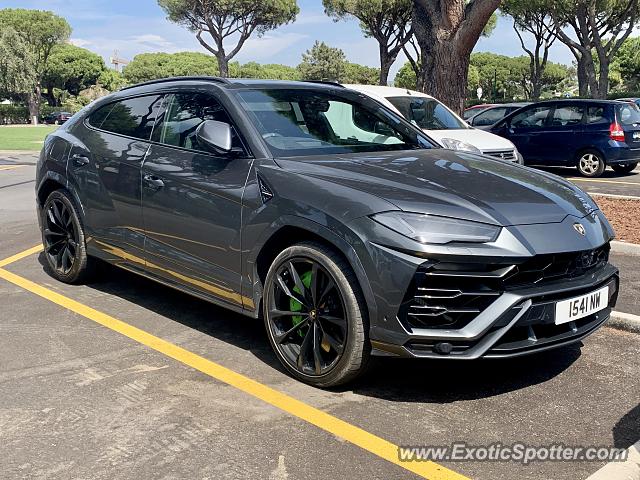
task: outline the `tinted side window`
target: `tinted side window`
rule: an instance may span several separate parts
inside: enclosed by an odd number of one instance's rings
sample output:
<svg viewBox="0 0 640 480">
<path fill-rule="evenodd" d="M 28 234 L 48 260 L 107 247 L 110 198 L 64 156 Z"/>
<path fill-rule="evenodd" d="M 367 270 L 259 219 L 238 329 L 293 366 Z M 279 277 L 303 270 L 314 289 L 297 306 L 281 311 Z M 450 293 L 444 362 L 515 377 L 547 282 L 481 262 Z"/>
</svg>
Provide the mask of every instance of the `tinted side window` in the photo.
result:
<svg viewBox="0 0 640 480">
<path fill-rule="evenodd" d="M 606 108 L 603 106 L 593 106 L 587 108 L 587 112 L 586 123 L 589 125 L 603 125 L 610 126 L 611 120 L 607 118 Z"/>
<path fill-rule="evenodd" d="M 120 101 L 113 104 L 111 109 L 99 126 L 95 124 L 92 115 L 90 119 L 90 124 L 95 127 L 109 132 L 146 140 L 150 138 L 156 119 L 161 110 L 162 96 L 145 96 Z M 100 113 L 99 109 L 94 115 Z M 99 115 L 95 120 L 99 120 Z"/>
<path fill-rule="evenodd" d="M 562 106 L 555 109 L 551 122 L 551 126 L 573 126 L 581 124 L 584 112 L 584 107 L 580 106 Z"/>
<path fill-rule="evenodd" d="M 104 121 L 108 116 L 115 104 L 108 104 L 98 109 L 89 115 L 88 119 L 88 123 L 92 126 L 99 129 L 101 128 Z"/>
<path fill-rule="evenodd" d="M 232 147 L 242 149 L 242 144 L 228 115 L 217 99 L 210 95 L 201 93 L 186 92 L 172 95 L 164 118 L 155 129 L 152 140 L 163 144 L 195 150 L 208 151 L 198 144 L 195 132 L 199 125 L 208 119 L 227 123 L 232 125 Z"/>
<path fill-rule="evenodd" d="M 545 124 L 545 122 L 552 107 L 550 106 L 539 106 L 524 111 L 514 116 L 511 121 L 511 128 L 542 128 Z"/>
<path fill-rule="evenodd" d="M 503 118 L 507 113 L 506 108 L 495 108 L 493 109 L 487 110 L 479 114 L 473 118 L 473 126 L 488 126 L 494 124 Z"/>
</svg>

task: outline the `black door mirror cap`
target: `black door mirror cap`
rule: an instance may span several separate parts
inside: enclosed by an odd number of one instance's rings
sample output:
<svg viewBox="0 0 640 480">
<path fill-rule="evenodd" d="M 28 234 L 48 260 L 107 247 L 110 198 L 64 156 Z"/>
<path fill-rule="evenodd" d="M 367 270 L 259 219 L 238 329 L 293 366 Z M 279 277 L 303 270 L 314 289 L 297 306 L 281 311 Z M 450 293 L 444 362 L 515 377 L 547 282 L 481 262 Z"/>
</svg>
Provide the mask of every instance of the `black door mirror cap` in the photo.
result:
<svg viewBox="0 0 640 480">
<path fill-rule="evenodd" d="M 196 132 L 196 138 L 201 145 L 214 153 L 221 154 L 228 154 L 232 148 L 232 140 L 231 127 L 228 123 L 212 120 L 206 120 L 197 127 Z"/>
</svg>

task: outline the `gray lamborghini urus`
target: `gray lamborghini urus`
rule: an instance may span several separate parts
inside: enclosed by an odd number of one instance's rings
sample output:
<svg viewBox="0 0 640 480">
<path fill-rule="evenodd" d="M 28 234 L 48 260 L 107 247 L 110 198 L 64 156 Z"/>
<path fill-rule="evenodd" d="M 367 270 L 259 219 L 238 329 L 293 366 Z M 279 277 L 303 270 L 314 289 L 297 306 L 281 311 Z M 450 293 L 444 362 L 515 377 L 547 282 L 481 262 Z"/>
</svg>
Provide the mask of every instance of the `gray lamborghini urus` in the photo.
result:
<svg viewBox="0 0 640 480">
<path fill-rule="evenodd" d="M 506 358 L 561 347 L 584 339 L 608 319 L 619 289 L 618 271 L 608 261 L 613 229 L 591 198 L 574 185 L 554 175 L 470 153 L 442 149 L 406 120 L 358 92 L 330 84 L 187 77 L 155 81 L 121 90 L 86 107 L 47 138 L 39 160 L 36 193 L 47 268 L 57 280 L 75 284 L 86 280 L 99 259 L 249 316 L 262 318 L 275 355 L 290 374 L 314 386 L 329 387 L 352 380 L 363 371 L 371 355 L 468 360 L 489 357 Z"/>
</svg>

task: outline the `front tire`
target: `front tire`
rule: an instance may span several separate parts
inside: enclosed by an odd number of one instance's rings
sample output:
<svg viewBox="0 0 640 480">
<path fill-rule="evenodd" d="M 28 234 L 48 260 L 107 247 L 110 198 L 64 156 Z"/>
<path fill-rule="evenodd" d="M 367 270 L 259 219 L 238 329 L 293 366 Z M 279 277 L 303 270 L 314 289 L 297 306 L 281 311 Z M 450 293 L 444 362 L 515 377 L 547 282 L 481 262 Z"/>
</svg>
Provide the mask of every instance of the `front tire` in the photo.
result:
<svg viewBox="0 0 640 480">
<path fill-rule="evenodd" d="M 311 385 L 323 388 L 336 386 L 351 381 L 364 371 L 370 354 L 366 308 L 358 282 L 348 263 L 333 250 L 314 242 L 305 242 L 285 249 L 273 262 L 266 277 L 263 304 L 263 316 L 270 343 L 280 362 L 292 376 Z"/>
<path fill-rule="evenodd" d="M 577 167 L 580 174 L 585 177 L 591 178 L 600 177 L 606 168 L 606 165 L 600 153 L 593 150 L 589 150 L 581 153 L 578 158 Z"/>
<path fill-rule="evenodd" d="M 612 164 L 611 166 L 614 171 L 619 174 L 628 174 L 632 172 L 637 166 L 639 162 L 630 162 L 628 163 Z"/>
<path fill-rule="evenodd" d="M 78 211 L 72 198 L 66 190 L 56 190 L 49 195 L 42 210 L 42 238 L 49 274 L 56 279 L 62 282 L 72 284 L 80 283 L 88 279 L 93 270 L 94 262 L 86 253 L 86 244 L 85 235 Z"/>
</svg>

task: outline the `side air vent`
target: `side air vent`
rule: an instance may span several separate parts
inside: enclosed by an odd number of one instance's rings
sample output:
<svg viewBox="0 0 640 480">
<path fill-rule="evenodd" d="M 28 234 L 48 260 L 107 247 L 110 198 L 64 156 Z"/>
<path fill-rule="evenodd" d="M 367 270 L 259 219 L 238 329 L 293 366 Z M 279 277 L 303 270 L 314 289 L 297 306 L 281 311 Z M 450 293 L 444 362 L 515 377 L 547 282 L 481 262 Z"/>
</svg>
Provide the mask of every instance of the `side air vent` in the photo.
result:
<svg viewBox="0 0 640 480">
<path fill-rule="evenodd" d="M 258 185 L 263 203 L 266 203 L 273 198 L 274 195 L 272 191 L 262 178 L 258 175 L 257 177 Z"/>
</svg>

